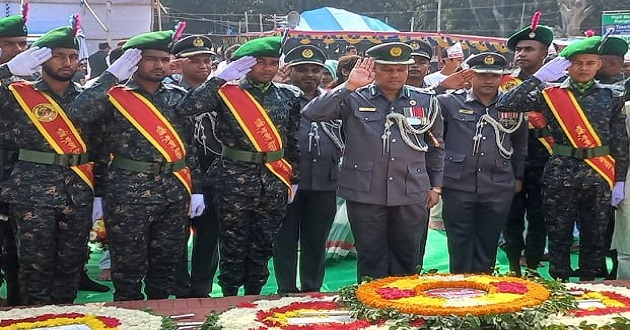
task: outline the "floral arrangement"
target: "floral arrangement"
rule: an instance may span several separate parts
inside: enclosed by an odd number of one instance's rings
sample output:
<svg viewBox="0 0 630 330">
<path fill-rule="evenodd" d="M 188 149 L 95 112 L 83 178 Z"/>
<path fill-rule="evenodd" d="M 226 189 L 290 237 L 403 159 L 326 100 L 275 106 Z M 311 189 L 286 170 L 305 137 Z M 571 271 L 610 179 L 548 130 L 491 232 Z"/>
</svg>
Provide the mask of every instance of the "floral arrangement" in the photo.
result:
<svg viewBox="0 0 630 330">
<path fill-rule="evenodd" d="M 103 245 L 107 244 L 107 234 L 106 232 L 104 220 L 102 218 L 94 221 L 91 229 L 89 235 L 89 241 Z"/>
<path fill-rule="evenodd" d="M 592 284 L 572 283 L 567 285 L 567 288 L 576 295 L 577 308 L 551 315 L 546 323 L 548 329 L 560 330 L 565 329 L 630 329 L 630 289 L 625 287 L 618 287 L 602 284 Z"/>
<path fill-rule="evenodd" d="M 375 322 L 364 320 L 359 320 L 349 317 L 347 310 L 343 308 L 335 301 L 336 296 L 326 296 L 318 294 L 313 294 L 308 296 L 296 297 L 285 297 L 275 300 L 262 300 L 242 303 L 225 312 L 210 316 L 202 329 L 207 330 L 213 329 L 234 330 L 252 329 L 261 330 L 283 329 L 298 330 L 371 330 L 388 329 L 400 325 L 395 321 L 387 321 L 383 320 Z M 297 319 L 306 322 L 291 322 Z M 422 322 L 414 324 L 421 327 Z"/>
<path fill-rule="evenodd" d="M 574 299 L 560 283 L 538 279 L 530 280 L 505 276 L 473 275 L 448 275 L 430 274 L 428 275 L 384 278 L 342 288 L 340 294 L 340 304 L 350 309 L 352 316 L 358 319 L 365 319 L 373 322 L 381 320 L 393 320 L 413 322 L 421 319 L 425 322 L 424 326 L 399 329 L 481 329 L 487 326 L 493 329 L 544 329 L 543 322 L 549 314 L 561 312 L 574 307 Z"/>
<path fill-rule="evenodd" d="M 16 308 L 6 311 L 0 311 L 0 330 L 23 330 L 75 325 L 84 325 L 93 330 L 154 330 L 163 329 L 163 317 L 152 315 L 146 312 L 98 305 L 90 306 L 72 305 L 74 306 L 56 306 L 53 305 L 49 306 L 30 308 Z"/>
</svg>

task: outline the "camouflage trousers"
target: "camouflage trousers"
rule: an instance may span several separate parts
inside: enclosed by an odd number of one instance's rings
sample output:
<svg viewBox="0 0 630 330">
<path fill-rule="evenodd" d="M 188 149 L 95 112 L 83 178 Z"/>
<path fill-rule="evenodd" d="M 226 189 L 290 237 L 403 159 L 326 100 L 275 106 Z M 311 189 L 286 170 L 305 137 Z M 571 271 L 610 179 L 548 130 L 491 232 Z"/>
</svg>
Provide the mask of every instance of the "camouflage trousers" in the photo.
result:
<svg viewBox="0 0 630 330">
<path fill-rule="evenodd" d="M 608 250 L 605 238 L 605 233 L 610 220 L 610 212 L 611 190 L 607 183 L 601 178 L 601 184 L 591 185 L 579 185 L 567 186 L 563 184 L 563 180 L 550 180 L 546 178 L 543 193 L 543 208 L 549 242 L 550 275 L 555 278 L 567 279 L 572 272 L 570 258 L 570 247 L 573 241 L 573 230 L 575 222 L 579 222 L 580 230 L 580 254 L 579 258 L 580 278 L 584 280 L 592 280 L 595 276 L 599 275 Z"/>
<path fill-rule="evenodd" d="M 68 206 L 59 208 L 41 207 L 29 205 L 14 204 L 12 214 L 15 217 L 19 268 L 18 273 L 23 305 L 72 304 L 77 294 L 80 274 L 86 261 L 88 236 L 91 225 L 91 206 Z"/>
<path fill-rule="evenodd" d="M 216 199 L 220 222 L 219 246 L 220 256 L 219 266 L 220 272 L 218 279 L 225 295 L 236 295 L 239 287 L 245 285 L 245 294 L 259 294 L 269 276 L 268 263 L 272 255 L 274 238 L 278 232 L 283 219 L 286 213 L 287 189 L 279 184 L 272 187 L 279 189 L 271 189 L 264 191 L 257 197 L 242 195 L 233 190 L 216 192 Z"/>
<path fill-rule="evenodd" d="M 111 271 L 112 279 L 115 288 L 114 301 L 133 300 L 143 300 L 142 287 L 143 279 L 145 286 L 144 290 L 147 299 L 168 299 L 169 291 L 175 280 L 175 269 L 185 243 L 185 229 L 188 219 L 189 202 L 171 203 L 147 205 L 131 204 L 113 204 L 104 199 L 104 217 L 112 263 Z"/>
<path fill-rule="evenodd" d="M 20 297 L 18 277 L 18 266 L 17 249 L 15 239 L 15 220 L 10 214 L 9 204 L 0 202 L 0 214 L 8 219 L 0 220 L 0 270 L 2 274 L 0 276 L 0 283 L 2 283 L 3 277 L 6 284 L 7 298 L 7 306 L 18 306 L 22 305 Z"/>
</svg>

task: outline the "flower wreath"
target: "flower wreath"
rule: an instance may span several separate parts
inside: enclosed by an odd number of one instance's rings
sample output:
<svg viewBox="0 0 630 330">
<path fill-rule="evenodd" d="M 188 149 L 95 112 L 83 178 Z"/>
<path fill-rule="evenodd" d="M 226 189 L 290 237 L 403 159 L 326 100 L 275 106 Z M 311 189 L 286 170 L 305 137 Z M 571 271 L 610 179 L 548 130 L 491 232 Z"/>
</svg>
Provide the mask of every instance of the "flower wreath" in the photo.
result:
<svg viewBox="0 0 630 330">
<path fill-rule="evenodd" d="M 619 287 L 602 284 L 571 283 L 567 284 L 567 288 L 576 295 L 576 301 L 578 308 L 555 314 L 550 316 L 546 322 L 549 329 L 590 329 L 630 329 L 630 289 L 626 287 Z"/>
<path fill-rule="evenodd" d="M 0 311 L 0 330 L 23 330 L 73 325 L 84 325 L 93 330 L 147 330 L 172 329 L 170 322 L 165 322 L 165 318 L 142 311 L 111 307 L 107 307 L 97 304 L 90 306 L 75 305 L 69 306 L 48 306 L 29 308 L 16 308 L 6 311 Z"/>
<path fill-rule="evenodd" d="M 425 328 L 445 328 L 477 329 L 486 325 L 499 329 L 543 329 L 542 323 L 548 314 L 573 308 L 574 299 L 559 282 L 540 280 L 529 280 L 505 276 L 473 275 L 428 275 L 385 278 L 366 282 L 341 289 L 340 304 L 349 308 L 353 317 L 374 321 L 381 320 L 410 320 L 425 319 Z"/>
</svg>

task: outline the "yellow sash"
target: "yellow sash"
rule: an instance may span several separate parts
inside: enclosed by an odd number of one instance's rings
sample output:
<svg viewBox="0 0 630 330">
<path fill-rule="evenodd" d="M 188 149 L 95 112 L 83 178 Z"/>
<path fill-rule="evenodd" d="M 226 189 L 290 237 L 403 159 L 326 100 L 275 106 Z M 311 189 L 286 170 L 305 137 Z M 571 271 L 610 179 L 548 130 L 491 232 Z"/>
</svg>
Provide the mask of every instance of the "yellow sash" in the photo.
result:
<svg viewBox="0 0 630 330">
<path fill-rule="evenodd" d="M 583 149 L 601 147 L 602 143 L 597 133 L 589 122 L 580 105 L 570 90 L 564 88 L 554 87 L 548 87 L 543 90 L 542 94 L 555 117 L 574 148 L 579 148 Z M 612 189 L 615 178 L 615 159 L 610 155 L 589 158 L 583 160 L 588 164 L 606 180 Z"/>
<path fill-rule="evenodd" d="M 24 82 L 17 82 L 9 85 L 9 89 L 12 93 L 20 106 L 34 125 L 54 150 L 59 154 L 86 154 L 87 148 L 79 133 L 73 124 L 66 115 L 62 108 L 48 95 L 35 89 L 31 84 Z M 93 172 L 93 162 L 69 167 L 93 190 L 94 185 Z"/>
<path fill-rule="evenodd" d="M 186 154 L 186 150 L 185 145 L 175 130 L 169 122 L 151 102 L 138 93 L 128 90 L 121 86 L 117 86 L 110 89 L 109 94 L 110 101 L 121 114 L 157 149 L 167 162 L 176 162 L 184 158 Z M 185 167 L 173 173 L 182 183 L 190 194 L 192 191 L 192 182 L 190 169 Z"/>
<path fill-rule="evenodd" d="M 257 152 L 271 152 L 281 150 L 283 147 L 281 137 L 274 124 L 268 116 L 266 111 L 255 99 L 250 93 L 242 89 L 236 85 L 225 85 L 219 89 L 219 94 L 230 110 L 247 136 L 254 146 Z M 275 175 L 291 190 L 292 167 L 284 158 L 273 162 L 265 163 L 265 166 Z"/>
</svg>

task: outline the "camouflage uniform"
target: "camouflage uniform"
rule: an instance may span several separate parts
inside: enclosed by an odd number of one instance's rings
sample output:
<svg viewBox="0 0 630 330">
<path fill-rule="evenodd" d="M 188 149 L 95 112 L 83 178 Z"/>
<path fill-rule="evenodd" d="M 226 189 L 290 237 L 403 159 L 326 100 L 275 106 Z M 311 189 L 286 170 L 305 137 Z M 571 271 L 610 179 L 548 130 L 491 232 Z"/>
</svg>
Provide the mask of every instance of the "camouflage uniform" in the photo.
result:
<svg viewBox="0 0 630 330">
<path fill-rule="evenodd" d="M 106 72 L 89 88 L 79 95 L 68 111 L 74 122 L 98 124 L 104 137 L 101 144 L 93 147 L 93 153 L 100 158 L 95 167 L 96 186 L 94 195 L 103 197 L 104 217 L 112 260 L 112 280 L 115 287 L 114 300 L 140 300 L 144 298 L 141 290 L 144 277 L 145 293 L 148 299 L 166 299 L 174 279 L 175 268 L 184 245 L 184 229 L 186 225 L 190 199 L 187 189 L 171 172 L 163 171 L 156 173 L 130 171 L 109 164 L 110 156 L 154 164 L 166 162 L 159 151 L 108 101 L 107 91 L 118 82 L 114 75 Z M 145 91 L 133 80 L 129 80 L 125 86 L 147 98 L 166 118 L 186 143 L 189 151 L 192 137 L 189 121 L 178 113 L 175 106 L 185 94 L 184 90 L 176 86 L 165 84 L 153 95 Z M 192 152 L 187 152 L 186 161 L 193 173 L 193 189 L 200 192 L 199 174 Z"/>
<path fill-rule="evenodd" d="M 220 272 L 218 279 L 225 295 L 236 295 L 239 287 L 245 285 L 245 294 L 258 294 L 268 279 L 268 262 L 272 255 L 273 239 L 277 233 L 286 212 L 287 187 L 261 163 L 251 163 L 232 160 L 226 157 L 220 157 L 212 164 L 209 171 L 206 184 L 214 187 L 221 228 L 219 239 L 220 259 L 219 264 Z M 276 127 L 283 141 L 285 158 L 293 167 L 292 183 L 297 184 L 299 154 L 296 136 L 300 121 L 300 104 L 297 97 L 301 91 L 291 86 L 272 83 L 265 89 L 258 88 L 245 78 L 239 82 L 239 86 L 250 93 L 264 108 Z M 204 112 L 217 111 L 216 134 L 224 145 L 230 148 L 254 152 L 256 150 L 226 105 L 216 92 L 226 82 L 216 76 L 192 92 L 181 107 L 181 111 L 189 115 L 196 115 Z"/>
<path fill-rule="evenodd" d="M 16 218 L 16 232 L 19 258 L 19 279 L 22 296 L 22 303 L 26 305 L 67 304 L 73 303 L 78 287 L 79 275 L 86 260 L 88 235 L 91 223 L 92 190 L 73 170 L 65 166 L 43 164 L 24 161 L 17 161 L 8 179 L 0 183 L 0 199 L 12 206 L 11 214 Z M 3 142 L 10 143 L 9 147 L 14 150 L 24 149 L 49 153 L 56 153 L 22 110 L 13 96 L 5 86 L 0 91 L 0 102 Z M 63 109 L 81 92 L 79 85 L 71 85 L 64 98 L 47 92 Z M 36 81 L 34 86 L 40 91 L 49 91 L 48 85 L 42 81 Z M 9 75 L 5 65 L 0 70 L 0 78 Z M 82 135 L 86 135 L 87 127 L 77 126 Z"/>
<path fill-rule="evenodd" d="M 571 275 L 570 250 L 573 227 L 576 220 L 581 222 L 580 253 L 579 264 L 581 271 L 580 278 L 588 281 L 599 274 L 607 249 L 605 245 L 604 234 L 609 221 L 610 213 L 611 190 L 609 184 L 592 168 L 582 159 L 553 154 L 545 166 L 543 178 L 543 208 L 549 239 L 550 267 L 550 275 L 556 278 L 566 279 Z M 605 87 L 597 83 L 583 91 L 577 90 L 568 78 L 559 85 L 572 91 L 604 145 L 609 147 L 610 153 L 615 160 L 615 181 L 624 181 L 628 165 L 628 140 L 625 128 L 625 115 L 622 111 L 623 107 L 623 91 Z M 516 111 L 523 112 L 538 109 L 545 115 L 552 136 L 556 145 L 572 146 L 541 94 L 541 90 L 547 85 L 541 83 L 537 78 L 531 77 L 501 99 L 498 106 L 501 111 Z"/>
<path fill-rule="evenodd" d="M 548 129 L 540 129 L 530 126 L 528 135 L 526 164 L 524 169 L 522 190 L 514 195 L 511 207 L 503 233 L 505 241 L 503 246 L 510 262 L 511 270 L 520 273 L 520 256 L 524 249 L 527 268 L 532 269 L 537 269 L 545 249 L 546 243 L 546 233 L 542 205 L 542 180 L 544 167 L 549 157 L 549 153 L 543 144 L 539 141 L 539 137 L 549 135 Z M 524 81 L 528 77 L 519 69 L 516 77 Z M 525 230 L 525 217 L 527 217 L 527 230 L 526 239 L 522 238 Z"/>
</svg>

